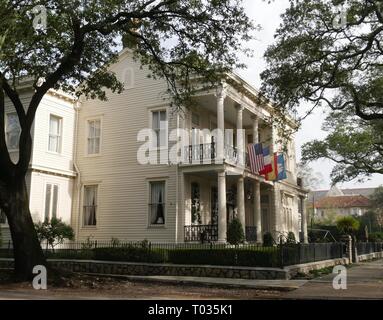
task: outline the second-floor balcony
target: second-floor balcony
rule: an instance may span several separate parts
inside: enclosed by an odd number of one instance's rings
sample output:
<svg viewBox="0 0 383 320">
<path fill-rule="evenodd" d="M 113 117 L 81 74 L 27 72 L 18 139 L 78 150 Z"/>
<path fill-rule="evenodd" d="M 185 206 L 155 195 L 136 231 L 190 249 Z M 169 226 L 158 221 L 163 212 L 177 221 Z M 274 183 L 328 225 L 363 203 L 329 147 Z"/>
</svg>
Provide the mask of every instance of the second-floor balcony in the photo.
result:
<svg viewBox="0 0 383 320">
<path fill-rule="evenodd" d="M 184 154 L 183 164 L 188 165 L 216 164 L 221 163 L 227 163 L 236 166 L 249 167 L 247 152 L 243 152 L 243 157 L 240 157 L 239 153 L 237 148 L 229 145 L 225 144 L 224 149 L 224 159 L 218 159 L 217 154 L 217 145 L 213 140 L 213 142 L 206 144 L 190 145 L 185 147 Z"/>
</svg>

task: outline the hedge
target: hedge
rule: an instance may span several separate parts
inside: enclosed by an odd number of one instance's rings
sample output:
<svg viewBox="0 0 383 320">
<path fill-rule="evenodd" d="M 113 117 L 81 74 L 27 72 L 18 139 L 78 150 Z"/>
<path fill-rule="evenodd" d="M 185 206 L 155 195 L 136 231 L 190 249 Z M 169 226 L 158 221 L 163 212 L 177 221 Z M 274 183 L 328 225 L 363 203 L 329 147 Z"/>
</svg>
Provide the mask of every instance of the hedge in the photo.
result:
<svg viewBox="0 0 383 320">
<path fill-rule="evenodd" d="M 93 258 L 96 260 L 109 261 L 134 262 L 141 262 L 160 263 L 165 262 L 165 257 L 159 252 L 155 250 L 151 250 L 146 248 L 126 247 L 119 247 L 117 248 L 99 248 L 93 249 L 94 254 Z"/>
<path fill-rule="evenodd" d="M 211 265 L 234 266 L 263 267 L 278 267 L 279 261 L 278 250 L 268 250 L 260 251 L 244 249 L 216 249 L 212 250 L 206 249 L 180 249 L 178 250 L 169 250 L 168 255 L 168 259 L 170 263 L 178 264 L 201 265 Z"/>
</svg>

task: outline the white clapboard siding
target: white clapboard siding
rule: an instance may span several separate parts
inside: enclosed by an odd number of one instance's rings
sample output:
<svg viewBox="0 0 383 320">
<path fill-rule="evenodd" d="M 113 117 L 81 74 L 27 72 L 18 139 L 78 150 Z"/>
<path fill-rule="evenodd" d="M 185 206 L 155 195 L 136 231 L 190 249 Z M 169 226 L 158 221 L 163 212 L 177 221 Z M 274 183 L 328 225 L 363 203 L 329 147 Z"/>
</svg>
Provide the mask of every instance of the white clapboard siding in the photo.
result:
<svg viewBox="0 0 383 320">
<path fill-rule="evenodd" d="M 150 109 L 158 107 L 170 107 L 163 99 L 163 93 L 166 89 L 165 82 L 146 78 L 149 72 L 145 68 L 140 70 L 140 65 L 132 60 L 128 53 L 121 57 L 119 62 L 110 68 L 120 77 L 126 71 L 134 74 L 134 86 L 120 94 L 108 94 L 108 101 L 90 100 L 82 103 L 79 113 L 76 162 L 81 173 L 81 182 L 75 186 L 75 200 L 72 219 L 77 233 L 78 240 L 83 240 L 89 237 L 100 240 L 109 240 L 113 237 L 121 240 L 136 241 L 147 239 L 151 241 L 160 242 L 175 241 L 176 201 L 176 186 L 175 167 L 166 166 L 140 165 L 137 160 L 137 151 L 143 143 L 137 141 L 138 132 L 145 128 L 149 128 L 150 116 Z M 149 198 L 148 189 L 150 179 L 163 179 L 167 181 L 166 216 L 166 227 L 148 228 L 148 202 Z M 82 187 L 88 184 L 99 184 L 98 194 L 97 227 L 83 227 L 82 207 L 83 203 Z M 98 118 L 102 119 L 101 155 L 97 156 L 87 157 L 87 119 Z M 171 110 L 167 109 L 170 120 L 169 131 L 175 126 L 176 116 L 171 117 Z"/>
</svg>

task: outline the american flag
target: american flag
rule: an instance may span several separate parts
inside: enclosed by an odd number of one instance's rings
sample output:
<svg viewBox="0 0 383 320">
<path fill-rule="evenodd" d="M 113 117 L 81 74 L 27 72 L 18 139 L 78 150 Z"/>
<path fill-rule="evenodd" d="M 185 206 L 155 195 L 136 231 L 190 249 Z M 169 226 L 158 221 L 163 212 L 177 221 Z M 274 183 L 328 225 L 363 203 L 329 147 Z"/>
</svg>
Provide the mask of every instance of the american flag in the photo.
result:
<svg viewBox="0 0 383 320">
<path fill-rule="evenodd" d="M 265 167 L 264 160 L 263 148 L 261 143 L 257 144 L 249 144 L 248 146 L 248 150 L 250 165 L 251 172 L 254 174 L 259 174 L 264 168 Z"/>
</svg>

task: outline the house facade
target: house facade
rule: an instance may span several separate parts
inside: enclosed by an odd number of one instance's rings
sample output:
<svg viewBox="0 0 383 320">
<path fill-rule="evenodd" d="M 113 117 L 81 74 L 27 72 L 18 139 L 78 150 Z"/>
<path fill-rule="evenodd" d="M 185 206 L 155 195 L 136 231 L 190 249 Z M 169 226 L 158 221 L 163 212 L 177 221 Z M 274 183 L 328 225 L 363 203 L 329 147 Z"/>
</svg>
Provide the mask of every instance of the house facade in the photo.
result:
<svg viewBox="0 0 383 320">
<path fill-rule="evenodd" d="M 298 183 L 296 172 L 295 147 L 293 139 L 285 156 L 287 171 L 287 179 L 277 182 L 266 181 L 264 177 L 252 173 L 248 165 L 247 144 L 260 142 L 270 146 L 271 152 L 279 150 L 277 133 L 270 124 L 272 105 L 262 108 L 257 105 L 258 92 L 238 76 L 230 74 L 220 87 L 200 91 L 193 97 L 193 106 L 180 112 L 174 112 L 169 99 L 163 97 L 167 88 L 165 81 L 147 78 L 149 71 L 133 60 L 131 53 L 127 48 L 120 55 L 119 61 L 110 68 L 126 86 L 122 94 L 108 93 L 108 101 L 84 100 L 75 101 L 53 92 L 47 95 L 35 120 L 33 153 L 29 186 L 31 211 L 35 221 L 53 215 L 70 222 L 75 231 L 77 241 L 96 240 L 110 241 L 112 237 L 124 241 L 181 242 L 201 241 L 201 233 L 205 240 L 225 242 L 228 223 L 235 217 L 241 220 L 247 240 L 261 242 L 263 234 L 268 231 L 277 239 L 292 232 L 303 241 L 307 241 L 307 224 L 304 203 L 307 193 Z M 293 121 L 285 126 L 294 126 Z"/>
</svg>

